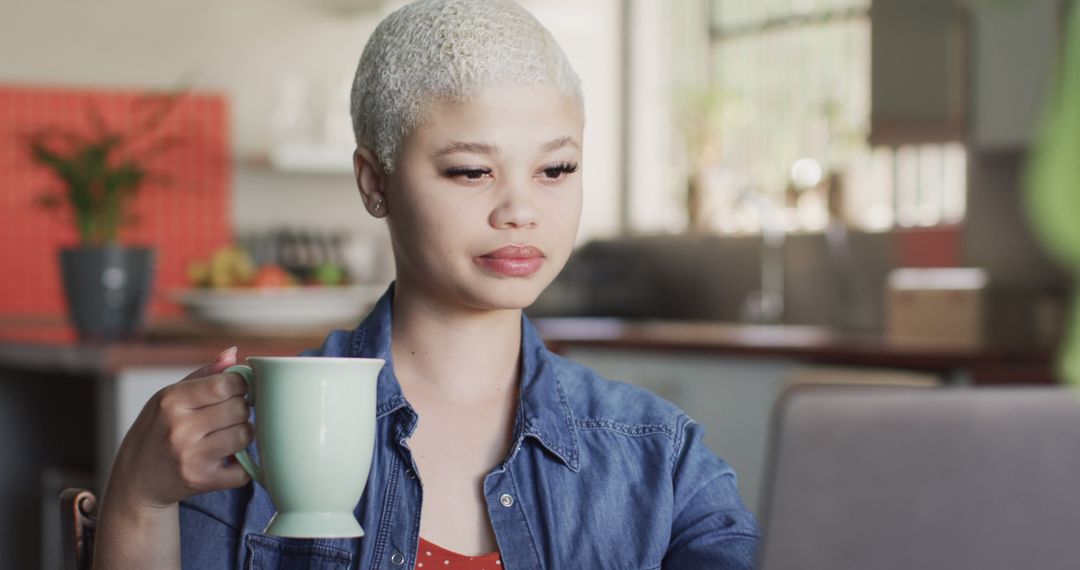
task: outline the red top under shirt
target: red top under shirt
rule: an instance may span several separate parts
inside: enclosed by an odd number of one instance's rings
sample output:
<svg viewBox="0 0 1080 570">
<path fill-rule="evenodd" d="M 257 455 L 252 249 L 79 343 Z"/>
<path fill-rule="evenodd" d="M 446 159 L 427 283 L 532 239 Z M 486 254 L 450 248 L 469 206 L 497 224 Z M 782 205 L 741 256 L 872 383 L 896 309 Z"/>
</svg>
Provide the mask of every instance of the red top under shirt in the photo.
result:
<svg viewBox="0 0 1080 570">
<path fill-rule="evenodd" d="M 426 570 L 436 570 L 446 568 L 452 568 L 458 570 L 502 570 L 501 557 L 498 551 L 478 556 L 467 556 L 451 551 L 429 542 L 420 536 L 416 568 Z"/>
</svg>

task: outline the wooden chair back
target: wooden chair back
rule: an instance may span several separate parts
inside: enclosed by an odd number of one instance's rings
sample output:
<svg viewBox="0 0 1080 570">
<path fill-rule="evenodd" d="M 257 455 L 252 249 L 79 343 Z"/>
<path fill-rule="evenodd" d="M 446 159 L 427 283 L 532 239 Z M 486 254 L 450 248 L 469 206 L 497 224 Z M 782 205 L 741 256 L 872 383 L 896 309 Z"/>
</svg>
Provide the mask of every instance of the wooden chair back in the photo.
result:
<svg viewBox="0 0 1080 570">
<path fill-rule="evenodd" d="M 80 488 L 67 488 L 60 493 L 60 513 L 63 562 L 65 570 L 90 570 L 93 559 L 93 548 L 96 531 L 98 510 L 98 500 L 91 490 Z"/>
</svg>

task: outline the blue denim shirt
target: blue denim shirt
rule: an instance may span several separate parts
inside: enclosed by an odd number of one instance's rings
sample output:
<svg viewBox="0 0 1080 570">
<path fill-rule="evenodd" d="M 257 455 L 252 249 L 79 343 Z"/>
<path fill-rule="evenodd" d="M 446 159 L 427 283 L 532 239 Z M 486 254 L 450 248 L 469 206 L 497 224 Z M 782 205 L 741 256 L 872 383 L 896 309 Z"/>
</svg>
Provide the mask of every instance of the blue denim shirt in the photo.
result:
<svg viewBox="0 0 1080 570">
<path fill-rule="evenodd" d="M 702 428 L 671 403 L 641 388 L 603 379 L 589 369 L 549 352 L 533 325 L 523 316 L 520 396 L 511 451 L 483 480 L 483 493 L 504 566 L 511 570 L 542 569 L 752 569 L 759 534 L 756 522 L 739 497 L 734 470 L 702 444 Z M 391 354 L 391 287 L 362 324 L 353 331 L 332 331 L 320 349 L 303 353 L 312 356 L 376 357 L 387 361 L 378 379 L 376 442 L 368 482 L 355 513 L 367 536 L 356 539 L 288 539 L 261 534 L 275 510 L 266 490 L 256 484 L 192 497 L 179 506 L 183 568 L 415 569 L 423 490 L 409 447 L 409 438 L 421 420 L 405 398 L 395 375 Z"/>
</svg>

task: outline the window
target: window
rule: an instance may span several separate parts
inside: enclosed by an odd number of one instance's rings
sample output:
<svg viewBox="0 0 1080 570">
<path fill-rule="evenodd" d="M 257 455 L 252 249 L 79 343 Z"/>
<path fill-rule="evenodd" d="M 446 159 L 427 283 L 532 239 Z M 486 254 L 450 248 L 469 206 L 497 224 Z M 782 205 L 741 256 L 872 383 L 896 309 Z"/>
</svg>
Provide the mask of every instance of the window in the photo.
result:
<svg viewBox="0 0 1080 570">
<path fill-rule="evenodd" d="M 703 222 L 708 229 L 723 233 L 754 233 L 765 224 L 782 224 L 787 231 L 820 231 L 833 219 L 842 219 L 853 227 L 873 231 L 954 223 L 963 220 L 966 185 L 966 151 L 961 143 L 871 148 L 866 141 L 870 117 L 870 0 L 709 0 L 709 115 L 716 118 L 708 140 L 687 148 L 698 171 L 696 178 Z"/>
</svg>

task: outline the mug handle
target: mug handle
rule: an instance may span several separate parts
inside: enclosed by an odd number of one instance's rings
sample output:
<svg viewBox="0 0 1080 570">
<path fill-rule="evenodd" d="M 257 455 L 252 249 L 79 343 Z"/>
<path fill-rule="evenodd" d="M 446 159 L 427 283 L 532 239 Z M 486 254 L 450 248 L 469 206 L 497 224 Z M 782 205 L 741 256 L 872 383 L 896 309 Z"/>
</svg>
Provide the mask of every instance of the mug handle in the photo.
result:
<svg viewBox="0 0 1080 570">
<path fill-rule="evenodd" d="M 234 456 L 243 469 L 249 474 L 254 481 L 265 487 L 265 475 L 263 469 L 251 459 L 246 450 L 239 450 Z M 247 385 L 247 392 L 245 398 L 250 406 L 255 405 L 254 382 L 254 371 L 249 366 L 243 365 L 234 365 L 225 369 L 222 373 L 234 373 L 240 375 Z"/>
</svg>

